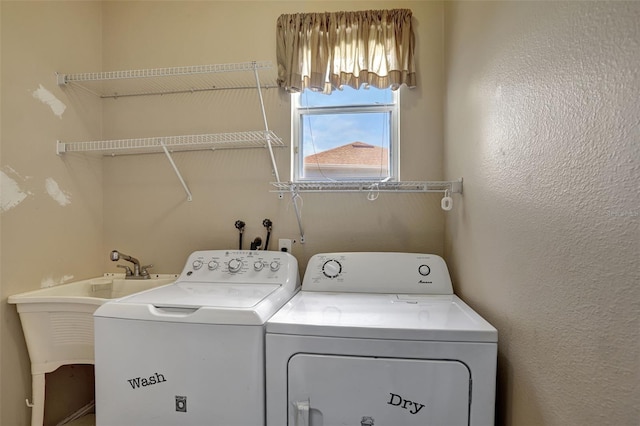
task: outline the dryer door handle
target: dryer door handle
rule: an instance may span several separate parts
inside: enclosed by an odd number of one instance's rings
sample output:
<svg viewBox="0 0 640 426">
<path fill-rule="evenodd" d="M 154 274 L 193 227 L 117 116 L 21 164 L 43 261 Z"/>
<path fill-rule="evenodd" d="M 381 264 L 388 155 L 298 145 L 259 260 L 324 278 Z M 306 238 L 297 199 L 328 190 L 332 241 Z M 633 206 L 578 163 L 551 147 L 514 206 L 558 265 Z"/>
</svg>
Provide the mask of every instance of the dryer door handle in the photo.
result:
<svg viewBox="0 0 640 426">
<path fill-rule="evenodd" d="M 311 426 L 310 421 L 310 399 L 300 401 L 296 401 L 292 402 L 294 409 L 294 426 Z"/>
</svg>

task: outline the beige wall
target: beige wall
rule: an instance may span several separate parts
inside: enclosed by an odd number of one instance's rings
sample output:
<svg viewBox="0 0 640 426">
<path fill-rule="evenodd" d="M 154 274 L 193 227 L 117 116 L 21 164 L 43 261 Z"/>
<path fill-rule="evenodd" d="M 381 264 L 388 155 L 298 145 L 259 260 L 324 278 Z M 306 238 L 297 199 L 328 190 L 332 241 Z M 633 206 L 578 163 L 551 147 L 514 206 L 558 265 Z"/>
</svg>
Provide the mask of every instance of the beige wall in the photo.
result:
<svg viewBox="0 0 640 426">
<path fill-rule="evenodd" d="M 500 329 L 499 417 L 504 425 L 638 424 L 638 233 L 638 49 L 640 13 L 636 3 L 450 3 L 446 8 L 438 2 L 1 2 L 1 119 L 0 170 L 17 186 L 3 192 L 0 231 L 1 354 L 0 359 L 0 424 L 28 425 L 29 414 L 23 399 L 30 396 L 29 363 L 15 307 L 6 305 L 7 295 L 116 270 L 106 256 L 113 247 L 155 264 L 154 272 L 178 272 L 191 250 L 236 247 L 235 219 L 247 221 L 245 241 L 263 235 L 262 218 L 274 220 L 274 238 L 298 238 L 292 205 L 269 192 L 270 164 L 263 150 L 180 153 L 174 157 L 195 197 L 190 204 L 164 156 L 152 155 L 97 159 L 81 155 L 59 157 L 54 154 L 54 140 L 81 140 L 253 129 L 261 123 L 254 92 L 222 92 L 200 95 L 97 101 L 85 93 L 55 87 L 53 71 L 73 72 L 275 59 L 275 20 L 280 13 L 346 9 L 410 7 L 416 19 L 419 89 L 402 92 L 402 178 L 411 181 L 465 177 L 465 191 L 445 220 L 437 195 L 382 194 L 376 202 L 367 202 L 365 194 L 304 194 L 303 219 L 307 242 L 292 249 L 303 267 L 313 253 L 342 250 L 407 250 L 446 254 L 458 292 Z M 270 126 L 289 144 L 289 98 L 272 89 L 264 94 Z M 61 117 L 33 94 L 41 85 L 67 106 Z M 281 177 L 288 179 L 289 162 L 287 149 L 276 151 Z M 238 22 L 248 23 L 253 30 L 232 41 Z M 47 193 L 48 177 L 56 182 L 60 192 Z"/>
<path fill-rule="evenodd" d="M 104 159 L 104 268 L 114 270 L 106 255 L 113 248 L 138 256 L 143 262 L 154 263 L 154 272 L 179 272 L 187 255 L 194 250 L 237 247 L 236 219 L 246 221 L 245 248 L 255 236 L 266 237 L 262 221 L 266 217 L 273 221 L 272 249 L 280 238 L 300 239 L 290 196 L 280 201 L 269 184 L 273 179 L 267 152 L 262 150 L 198 152 L 177 153 L 174 158 L 193 194 L 193 202 L 185 202 L 185 194 L 164 155 Z M 268 60 L 275 64 L 275 21 L 281 13 L 363 9 L 363 2 L 269 2 L 108 2 L 103 9 L 103 42 L 105 69 L 115 69 Z M 377 201 L 371 203 L 363 194 L 303 194 L 302 214 L 306 244 L 294 244 L 293 250 L 303 269 L 309 256 L 322 251 L 354 250 L 425 251 L 442 254 L 445 218 L 439 207 L 439 196 L 420 194 L 381 194 Z M 403 91 L 401 121 L 402 143 L 402 178 L 406 180 L 438 180 L 442 178 L 442 99 L 444 78 L 442 68 L 442 5 L 436 2 L 366 2 L 366 8 L 410 7 L 414 11 L 420 74 L 419 89 Z M 262 120 L 255 90 L 200 94 L 106 100 L 104 104 L 104 137 L 117 138 L 261 129 Z M 264 95 L 270 127 L 290 145 L 290 105 L 288 96 L 279 90 L 267 90 Z M 281 179 L 289 180 L 289 149 L 276 149 L 276 157 Z"/>
<path fill-rule="evenodd" d="M 6 305 L 2 296 L 2 261 L 1 263 L 2 255 L 2 214 L 0 214 L 0 318 L 4 318 Z M 0 375 L 2 370 L 2 358 L 3 360 L 2 351 L 3 346 L 2 339 L 2 332 L 0 329 Z M 2 397 L 3 393 L 2 390 L 3 386 L 0 382 L 0 422 L 3 416 L 2 403 Z M 2 47 L 2 8 L 0 5 L 0 47 Z M 2 138 L 2 108 L 3 102 L 0 101 L 0 141 Z M 0 53 L 0 99 L 2 94 L 2 83 L 1 79 L 2 73 L 2 56 Z M 2 155 L 1 142 L 0 145 L 0 165 L 2 160 Z M 1 189 L 0 189 L 0 202 L 2 198 Z M 0 181 L 0 188 L 2 183 Z"/>
<path fill-rule="evenodd" d="M 4 318 L 6 305 L 2 296 L 2 261 L 1 263 L 2 255 L 2 214 L 0 214 L 0 318 Z M 2 370 L 2 347 L 3 349 L 2 337 L 3 333 L 0 330 L 0 375 Z M 3 416 L 2 403 L 2 397 L 3 393 L 2 390 L 3 386 L 0 382 L 0 422 Z M 2 56 L 0 53 L 0 98 L 2 94 L 2 83 L 1 79 L 2 73 Z M 2 45 L 2 29 L 1 25 L 2 21 L 2 8 L 0 5 L 0 48 Z M 2 135 L 1 131 L 2 127 L 2 106 L 3 102 L 0 101 L 0 140 L 2 139 Z M 2 160 L 2 155 L 1 142 L 0 145 L 0 165 Z M 2 197 L 0 189 L 0 201 Z M 1 188 L 1 181 L 0 186 Z"/>
<path fill-rule="evenodd" d="M 68 160 L 55 155 L 55 139 L 94 138 L 100 135 L 101 109 L 97 101 L 87 98 L 70 98 L 56 84 L 54 72 L 101 67 L 101 50 L 100 5 L 96 3 L 60 2 L 2 2 L 1 134 L 1 157 L 2 187 L 0 285 L 2 316 L 0 328 L 2 355 L 0 367 L 1 411 L 0 424 L 10 426 L 28 424 L 29 410 L 25 404 L 25 398 L 31 399 L 29 362 L 18 316 L 14 306 L 5 305 L 8 295 L 94 275 L 102 271 L 102 183 L 100 163 L 87 159 Z"/>
<path fill-rule="evenodd" d="M 445 36 L 447 88 L 445 114 L 445 167 L 448 177 L 465 177 L 464 196 L 447 218 L 446 253 L 459 293 L 499 329 L 499 420 L 506 425 L 605 425 L 628 426 L 640 424 L 640 363 L 639 212 L 639 183 L 640 2 L 455 2 L 446 5 Z"/>
<path fill-rule="evenodd" d="M 441 180 L 443 172 L 442 96 L 444 92 L 442 4 L 437 2 L 354 1 L 334 2 L 251 1 L 141 2 L 1 2 L 2 92 L 1 169 L 16 186 L 2 194 L 3 205 L 12 206 L 0 214 L 2 234 L 0 268 L 1 315 L 0 425 L 16 426 L 29 424 L 29 412 L 23 400 L 30 397 L 29 361 L 15 307 L 6 305 L 6 298 L 12 294 L 117 270 L 107 255 L 114 247 L 154 265 L 153 272 L 179 272 L 190 251 L 237 247 L 236 219 L 246 221 L 245 248 L 255 236 L 265 236 L 262 220 L 269 217 L 274 223 L 272 249 L 279 238 L 300 239 L 291 202 L 270 192 L 271 167 L 265 150 L 244 150 L 176 154 L 174 158 L 195 197 L 190 204 L 166 159 L 161 154 L 98 159 L 82 154 L 55 156 L 55 139 L 71 141 L 259 129 L 262 123 L 255 91 L 242 91 L 98 101 L 84 91 L 55 86 L 54 71 L 70 73 L 107 70 L 267 60 L 275 61 L 275 20 L 281 13 L 409 7 L 413 10 L 416 24 L 419 88 L 403 92 L 401 117 L 403 180 Z M 322 251 L 359 250 L 419 251 L 442 254 L 444 247 L 444 217 L 437 194 L 381 194 L 376 202 L 367 201 L 366 194 L 304 194 L 302 213 L 307 243 L 292 248 L 303 269 L 309 256 Z M 264 93 L 270 127 L 289 144 L 289 97 L 273 89 Z M 70 375 L 85 375 L 71 370 L 50 375 L 49 384 L 61 395 Z M 289 178 L 289 150 L 280 148 L 275 154 L 283 181 Z M 46 102 L 45 92 L 32 93 L 41 85 L 67 107 L 62 114 Z M 69 406 L 61 399 L 46 416 L 50 423 Z M 57 191 L 45 190 L 48 177 L 58 183 Z M 237 33 L 238 25 L 247 25 L 248 31 Z"/>
</svg>

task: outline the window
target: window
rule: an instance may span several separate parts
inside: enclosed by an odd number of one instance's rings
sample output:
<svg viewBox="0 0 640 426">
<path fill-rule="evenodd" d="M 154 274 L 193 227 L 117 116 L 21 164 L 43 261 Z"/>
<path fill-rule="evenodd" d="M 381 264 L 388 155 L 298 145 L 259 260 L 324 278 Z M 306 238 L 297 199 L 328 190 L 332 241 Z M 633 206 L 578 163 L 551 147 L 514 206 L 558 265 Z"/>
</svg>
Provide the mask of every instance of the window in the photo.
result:
<svg viewBox="0 0 640 426">
<path fill-rule="evenodd" d="M 329 95 L 307 89 L 299 93 L 292 93 L 292 182 L 308 181 L 355 180 L 373 181 L 390 180 L 394 181 L 399 180 L 399 90 L 368 88 L 355 89 L 346 86 L 341 90 L 333 90 Z"/>
</svg>

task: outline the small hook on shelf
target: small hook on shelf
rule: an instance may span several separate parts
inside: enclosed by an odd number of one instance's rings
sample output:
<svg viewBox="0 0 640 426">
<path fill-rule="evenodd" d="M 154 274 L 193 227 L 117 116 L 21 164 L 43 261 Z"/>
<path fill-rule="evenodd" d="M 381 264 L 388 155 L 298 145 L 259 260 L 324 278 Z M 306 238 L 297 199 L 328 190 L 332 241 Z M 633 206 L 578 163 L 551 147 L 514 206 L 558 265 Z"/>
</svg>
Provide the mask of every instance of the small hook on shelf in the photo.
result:
<svg viewBox="0 0 640 426">
<path fill-rule="evenodd" d="M 379 195 L 379 184 L 376 182 L 369 186 L 369 191 L 367 195 L 367 199 L 370 201 L 374 201 L 378 199 Z"/>
<path fill-rule="evenodd" d="M 450 211 L 452 209 L 453 205 L 453 200 L 451 196 L 450 195 L 451 191 L 447 188 L 444 192 L 444 196 L 441 201 L 441 208 L 446 211 Z"/>
</svg>

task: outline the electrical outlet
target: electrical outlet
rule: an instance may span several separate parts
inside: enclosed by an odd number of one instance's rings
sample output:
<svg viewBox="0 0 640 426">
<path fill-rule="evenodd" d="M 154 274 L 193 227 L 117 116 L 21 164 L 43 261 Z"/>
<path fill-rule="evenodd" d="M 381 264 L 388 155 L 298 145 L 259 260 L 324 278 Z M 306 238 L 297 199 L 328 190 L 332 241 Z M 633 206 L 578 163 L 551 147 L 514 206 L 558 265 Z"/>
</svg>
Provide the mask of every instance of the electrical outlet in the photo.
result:
<svg viewBox="0 0 640 426">
<path fill-rule="evenodd" d="M 279 251 L 283 251 L 291 253 L 292 245 L 293 241 L 290 239 L 279 239 L 278 242 L 278 247 Z"/>
</svg>

